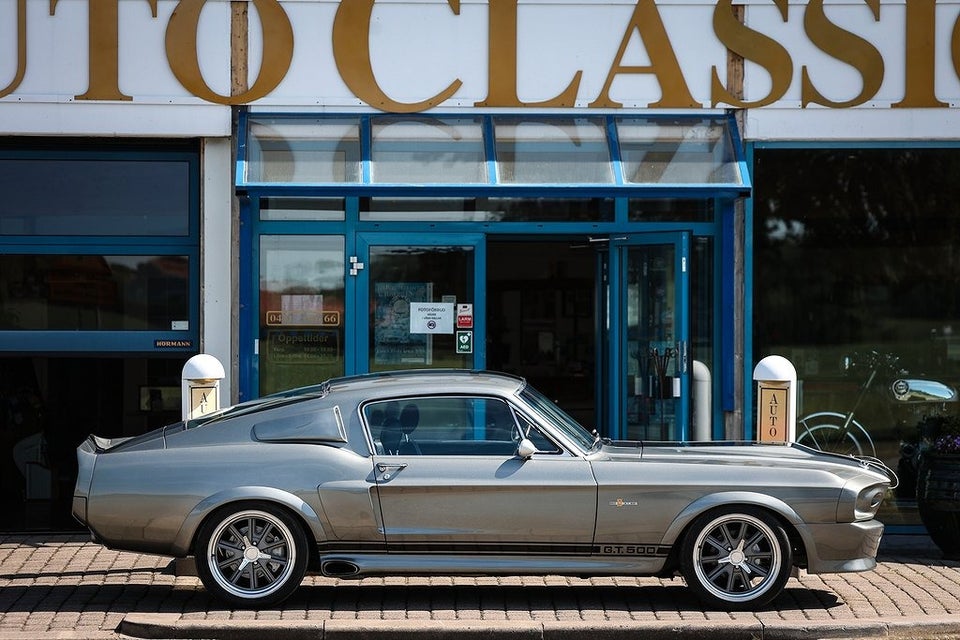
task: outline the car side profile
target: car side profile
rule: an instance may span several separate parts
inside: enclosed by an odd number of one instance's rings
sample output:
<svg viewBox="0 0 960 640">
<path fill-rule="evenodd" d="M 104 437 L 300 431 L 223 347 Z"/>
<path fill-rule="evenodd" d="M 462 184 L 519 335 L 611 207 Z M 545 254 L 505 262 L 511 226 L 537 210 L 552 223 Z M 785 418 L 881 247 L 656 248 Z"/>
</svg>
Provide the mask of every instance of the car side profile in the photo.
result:
<svg viewBox="0 0 960 640">
<path fill-rule="evenodd" d="M 824 453 L 798 445 L 609 441 L 584 428 L 521 378 L 498 373 L 454 370 L 421 370 L 346 377 L 236 405 L 200 420 L 177 423 L 138 437 L 113 439 L 90 436 L 78 449 L 79 471 L 72 511 L 99 542 L 112 548 L 195 558 L 199 577 L 212 595 L 233 606 L 268 607 L 292 595 L 308 571 L 345 579 L 379 575 L 680 575 L 707 606 L 731 610 L 762 607 L 778 596 L 795 568 L 818 574 L 872 569 L 884 526 L 874 518 L 893 477 L 878 462 Z"/>
</svg>

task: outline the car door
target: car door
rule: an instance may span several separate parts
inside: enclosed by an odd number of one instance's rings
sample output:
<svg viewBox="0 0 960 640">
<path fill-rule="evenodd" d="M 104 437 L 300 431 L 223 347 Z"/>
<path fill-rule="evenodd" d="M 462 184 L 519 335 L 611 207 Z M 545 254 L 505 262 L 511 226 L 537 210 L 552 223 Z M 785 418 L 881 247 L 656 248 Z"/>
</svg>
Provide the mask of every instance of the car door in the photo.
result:
<svg viewBox="0 0 960 640">
<path fill-rule="evenodd" d="M 511 553 L 540 554 L 589 553 L 594 538 L 597 490 L 590 463 L 558 446 L 520 416 L 504 399 L 476 396 L 434 396 L 368 404 L 364 409 L 375 443 L 375 472 L 386 542 L 389 550 L 452 553 Z M 541 451 L 524 460 L 515 455 L 522 427 Z"/>
</svg>

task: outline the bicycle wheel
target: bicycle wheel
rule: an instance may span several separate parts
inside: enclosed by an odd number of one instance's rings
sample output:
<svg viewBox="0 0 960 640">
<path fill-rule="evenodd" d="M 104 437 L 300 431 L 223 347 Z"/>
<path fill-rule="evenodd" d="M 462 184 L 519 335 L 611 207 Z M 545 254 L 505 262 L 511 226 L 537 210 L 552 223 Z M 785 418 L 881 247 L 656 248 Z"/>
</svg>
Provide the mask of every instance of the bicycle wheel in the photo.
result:
<svg viewBox="0 0 960 640">
<path fill-rule="evenodd" d="M 798 421 L 797 430 L 797 442 L 804 445 L 823 451 L 848 455 L 876 457 L 876 452 L 873 442 L 865 428 L 853 419 L 845 431 L 843 426 L 846 421 L 846 415 L 833 412 L 819 412 L 803 417 Z"/>
</svg>

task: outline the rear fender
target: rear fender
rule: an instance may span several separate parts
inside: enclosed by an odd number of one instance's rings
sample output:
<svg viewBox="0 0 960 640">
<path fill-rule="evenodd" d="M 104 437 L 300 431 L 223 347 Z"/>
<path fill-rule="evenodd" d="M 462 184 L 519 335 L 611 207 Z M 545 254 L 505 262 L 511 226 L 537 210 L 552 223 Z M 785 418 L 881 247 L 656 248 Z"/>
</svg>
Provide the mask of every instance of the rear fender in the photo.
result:
<svg viewBox="0 0 960 640">
<path fill-rule="evenodd" d="M 198 503 L 184 521 L 172 546 L 171 554 L 180 557 L 190 555 L 196 533 L 204 519 L 217 508 L 232 503 L 254 501 L 267 502 L 281 505 L 287 508 L 306 524 L 311 542 L 325 541 L 327 537 L 321 520 L 313 507 L 294 494 L 273 487 L 251 486 L 243 486 L 228 489 L 215 494 Z"/>
</svg>

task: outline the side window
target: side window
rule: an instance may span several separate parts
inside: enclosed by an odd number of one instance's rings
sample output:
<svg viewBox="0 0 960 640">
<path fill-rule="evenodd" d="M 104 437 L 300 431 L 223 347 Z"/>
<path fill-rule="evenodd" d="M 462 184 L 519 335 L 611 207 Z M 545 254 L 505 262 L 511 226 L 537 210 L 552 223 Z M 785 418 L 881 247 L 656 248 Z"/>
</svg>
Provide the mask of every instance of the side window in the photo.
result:
<svg viewBox="0 0 960 640">
<path fill-rule="evenodd" d="M 378 453 L 384 455 L 452 455 L 465 456 L 488 455 L 507 456 L 514 455 L 522 432 L 513 412 L 507 403 L 497 398 L 452 396 L 410 398 L 372 403 L 365 406 L 363 412 Z M 538 438 L 534 443 L 548 451 L 558 449 L 537 431 Z"/>
<path fill-rule="evenodd" d="M 534 424 L 522 416 L 518 416 L 521 430 L 524 436 L 532 442 L 539 452 L 554 453 L 560 453 L 561 449 L 551 440 Z"/>
</svg>

